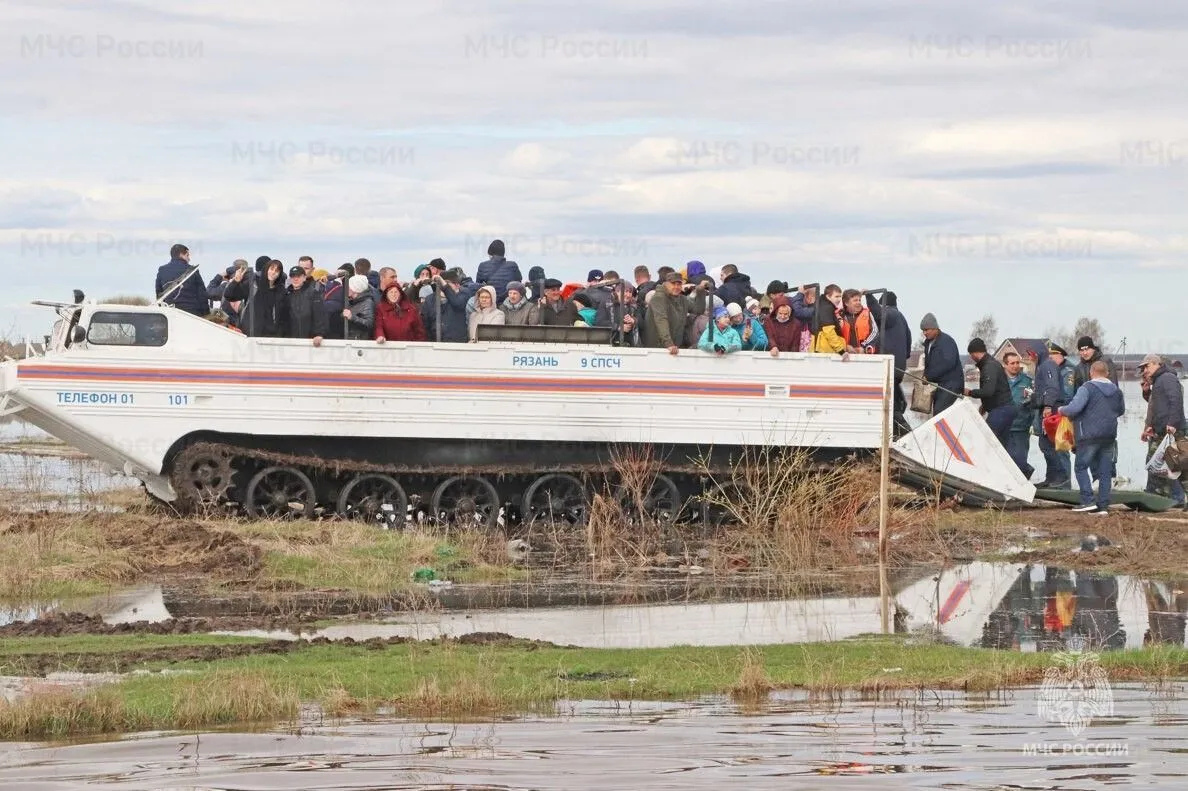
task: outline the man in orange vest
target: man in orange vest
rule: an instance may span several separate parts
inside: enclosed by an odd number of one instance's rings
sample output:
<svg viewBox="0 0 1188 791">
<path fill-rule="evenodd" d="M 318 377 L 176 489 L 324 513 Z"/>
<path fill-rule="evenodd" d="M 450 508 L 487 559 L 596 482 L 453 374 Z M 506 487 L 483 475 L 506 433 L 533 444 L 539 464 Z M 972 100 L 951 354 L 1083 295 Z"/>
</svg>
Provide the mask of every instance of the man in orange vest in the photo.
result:
<svg viewBox="0 0 1188 791">
<path fill-rule="evenodd" d="M 842 338 L 846 346 L 846 351 L 855 354 L 874 354 L 878 352 L 878 327 L 869 309 L 863 305 L 861 292 L 854 289 L 847 289 L 843 294 L 843 306 L 840 318 L 840 326 Z"/>
</svg>

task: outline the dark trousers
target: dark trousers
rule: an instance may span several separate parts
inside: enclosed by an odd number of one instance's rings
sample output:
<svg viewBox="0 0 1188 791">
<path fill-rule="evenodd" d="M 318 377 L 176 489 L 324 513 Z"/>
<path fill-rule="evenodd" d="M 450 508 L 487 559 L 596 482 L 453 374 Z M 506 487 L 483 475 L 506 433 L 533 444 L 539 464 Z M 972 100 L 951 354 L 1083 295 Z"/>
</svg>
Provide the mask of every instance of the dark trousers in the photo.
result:
<svg viewBox="0 0 1188 791">
<path fill-rule="evenodd" d="M 1059 488 L 1069 488 L 1071 475 L 1071 459 L 1068 451 L 1056 451 L 1054 443 L 1047 437 L 1046 433 L 1041 432 L 1039 436 L 1039 448 L 1044 457 L 1046 466 L 1045 482 L 1051 484 L 1060 484 Z"/>
<path fill-rule="evenodd" d="M 1030 449 L 1030 441 L 1031 435 L 1029 430 L 1013 430 L 1009 432 L 1006 447 L 1008 453 L 1021 471 L 1025 478 L 1030 479 L 1034 472 L 1034 468 L 1027 462 Z"/>
<path fill-rule="evenodd" d="M 904 374 L 896 373 L 893 391 L 893 437 L 898 438 L 910 432 L 910 428 L 904 415 L 907 409 L 907 401 L 902 388 Z"/>
<path fill-rule="evenodd" d="M 1112 439 L 1092 439 L 1078 442 L 1075 465 L 1075 473 L 1079 489 L 1081 504 L 1088 505 L 1094 502 L 1092 487 L 1092 478 L 1098 479 L 1098 490 L 1096 498 L 1096 506 L 1101 510 L 1106 510 L 1110 503 L 1112 471 L 1116 452 L 1116 440 Z"/>
<path fill-rule="evenodd" d="M 954 404 L 957 399 L 957 395 L 944 389 L 938 388 L 934 393 L 933 410 L 932 414 L 936 416 Z"/>
<path fill-rule="evenodd" d="M 1009 437 L 1011 427 L 1018 415 L 1018 406 L 1013 403 L 994 408 L 987 413 L 986 418 L 989 427 L 1004 447 L 1008 449 Z"/>
</svg>

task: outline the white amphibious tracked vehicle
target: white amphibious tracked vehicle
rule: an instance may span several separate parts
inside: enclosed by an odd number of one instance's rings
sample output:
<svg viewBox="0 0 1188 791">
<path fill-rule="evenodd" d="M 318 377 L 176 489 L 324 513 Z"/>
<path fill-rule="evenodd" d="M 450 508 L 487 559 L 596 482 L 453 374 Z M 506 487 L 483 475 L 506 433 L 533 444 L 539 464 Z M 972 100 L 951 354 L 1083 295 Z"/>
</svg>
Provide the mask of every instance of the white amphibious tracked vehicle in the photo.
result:
<svg viewBox="0 0 1188 791">
<path fill-rule="evenodd" d="M 609 331 L 576 327 L 488 327 L 493 339 L 471 344 L 325 341 L 316 349 L 309 340 L 253 338 L 171 307 L 93 304 L 76 291 L 74 303 L 39 302 L 60 314 L 45 354 L 0 365 L 0 415 L 17 415 L 107 465 L 142 481 L 151 495 L 184 511 L 212 506 L 242 509 L 249 517 L 336 513 L 355 517 L 410 513 L 487 523 L 552 514 L 582 520 L 593 490 L 618 485 L 624 458 L 651 457 L 662 471 L 647 492 L 636 491 L 630 506 L 669 518 L 695 505 L 709 474 L 724 474 L 749 451 L 770 448 L 806 448 L 820 464 L 880 449 L 889 413 L 892 357 L 737 353 L 720 357 L 689 349 L 673 357 L 666 350 L 616 347 Z M 896 442 L 892 451 L 899 467 L 986 501 L 1031 500 L 1035 490 L 1018 472 L 970 402 L 961 402 Z"/>
</svg>

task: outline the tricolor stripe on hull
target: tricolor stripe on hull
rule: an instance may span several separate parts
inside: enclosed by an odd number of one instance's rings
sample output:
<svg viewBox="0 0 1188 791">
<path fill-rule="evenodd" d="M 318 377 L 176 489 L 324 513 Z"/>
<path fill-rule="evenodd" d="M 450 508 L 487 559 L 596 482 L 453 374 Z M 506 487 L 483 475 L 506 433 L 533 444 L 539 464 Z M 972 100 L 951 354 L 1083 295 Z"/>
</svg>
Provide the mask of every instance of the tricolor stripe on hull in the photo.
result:
<svg viewBox="0 0 1188 791">
<path fill-rule="evenodd" d="M 938 612 L 937 619 L 937 624 L 945 624 L 951 619 L 960 603 L 971 587 L 971 583 L 968 579 L 958 582 L 945 601 Z"/>
<path fill-rule="evenodd" d="M 972 465 L 972 460 L 946 419 L 939 419 L 935 425 L 939 434 L 956 460 Z"/>
<path fill-rule="evenodd" d="M 346 388 L 432 389 L 466 389 L 478 391 L 636 393 L 743 397 L 765 397 L 766 383 L 697 382 L 580 378 L 524 377 L 456 375 L 451 376 L 408 373 L 331 373 L 300 371 L 230 371 L 183 369 L 147 369 L 107 367 L 42 365 L 38 366 L 20 366 L 17 379 L 130 383 L 261 385 L 277 385 Z M 850 399 L 871 400 L 883 398 L 879 387 L 836 385 L 789 385 L 789 397 L 813 399 Z"/>
</svg>

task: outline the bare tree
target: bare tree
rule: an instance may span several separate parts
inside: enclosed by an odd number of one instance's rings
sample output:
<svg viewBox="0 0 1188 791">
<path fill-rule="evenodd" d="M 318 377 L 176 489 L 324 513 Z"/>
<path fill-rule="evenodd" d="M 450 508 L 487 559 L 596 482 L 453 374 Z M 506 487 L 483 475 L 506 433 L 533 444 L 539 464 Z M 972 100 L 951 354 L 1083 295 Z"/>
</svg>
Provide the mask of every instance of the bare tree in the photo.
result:
<svg viewBox="0 0 1188 791">
<path fill-rule="evenodd" d="M 1077 321 L 1070 334 L 1072 342 L 1075 346 L 1077 340 L 1081 337 L 1087 336 L 1093 340 L 1097 348 L 1101 349 L 1103 353 L 1107 352 L 1108 348 L 1106 344 L 1104 329 L 1101 324 L 1097 319 L 1085 316 L 1081 316 Z"/>
<path fill-rule="evenodd" d="M 1049 326 L 1044 333 L 1046 338 L 1063 348 L 1071 354 L 1075 353 L 1078 339 L 1087 336 L 1093 339 L 1096 346 L 1104 352 L 1108 350 L 1105 341 L 1105 332 L 1101 324 L 1097 319 L 1089 317 L 1080 317 L 1071 330 L 1064 327 Z"/>
<path fill-rule="evenodd" d="M 994 351 L 998 345 L 997 341 L 998 327 L 995 319 L 992 314 L 986 314 L 975 322 L 971 328 L 970 333 L 970 339 L 979 338 L 983 340 L 990 351 Z"/>
</svg>

